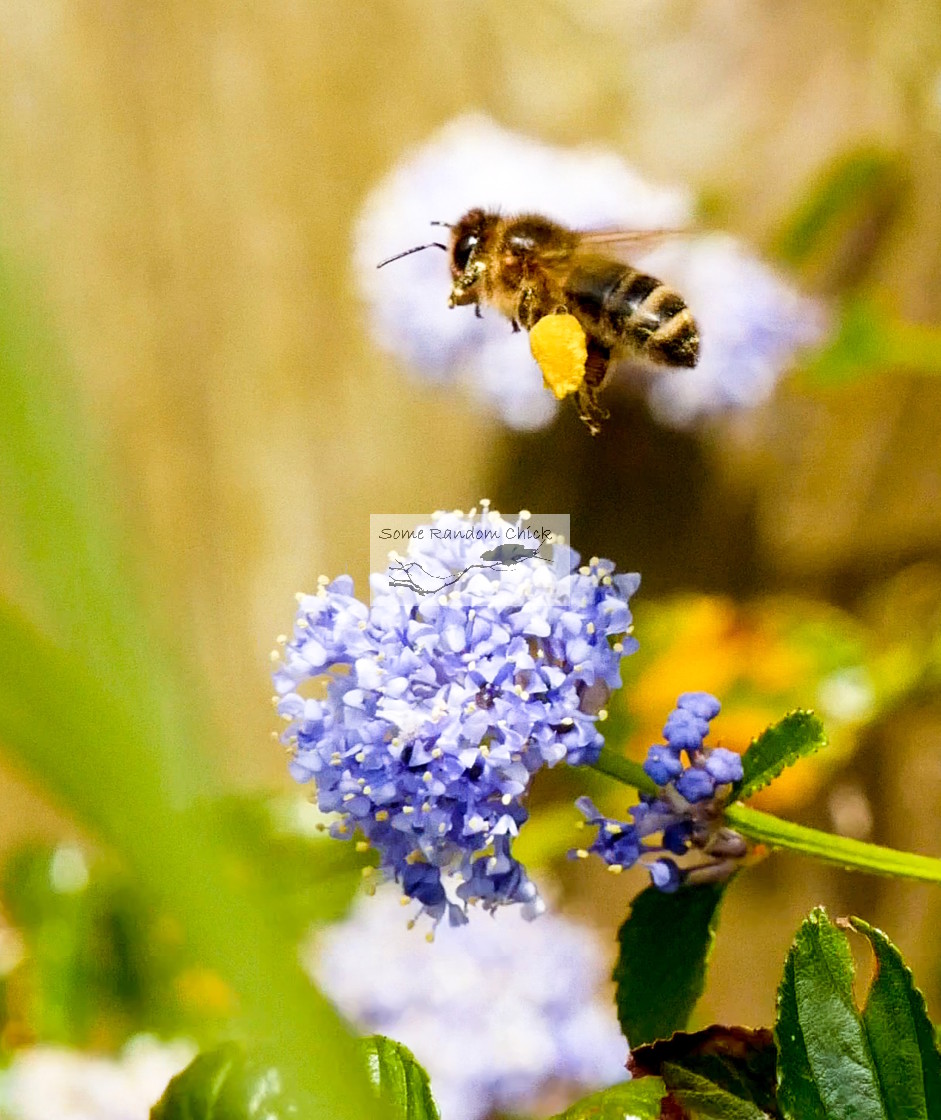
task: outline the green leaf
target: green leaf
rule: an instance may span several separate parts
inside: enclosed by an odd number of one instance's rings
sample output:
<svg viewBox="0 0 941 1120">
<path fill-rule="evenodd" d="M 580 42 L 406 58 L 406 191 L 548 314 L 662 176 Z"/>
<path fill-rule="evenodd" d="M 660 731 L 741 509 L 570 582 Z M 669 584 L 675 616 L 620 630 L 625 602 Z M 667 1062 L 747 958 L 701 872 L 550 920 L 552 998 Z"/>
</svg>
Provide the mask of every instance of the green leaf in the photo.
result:
<svg viewBox="0 0 941 1120">
<path fill-rule="evenodd" d="M 862 1015 L 854 1003 L 852 958 L 845 937 L 818 907 L 802 924 L 788 957 L 778 999 L 778 1020 L 775 1031 L 779 1054 L 779 1104 L 787 1120 L 929 1120 L 938 1115 L 941 1070 L 923 1000 L 895 948 L 882 933 L 855 919 L 852 925 L 870 940 L 879 967 Z"/>
<path fill-rule="evenodd" d="M 664 1067 L 664 1081 L 673 1099 L 684 1108 L 698 1117 L 708 1120 L 767 1120 L 769 1114 L 754 1104 L 728 1092 L 707 1078 L 687 1070 L 680 1066 L 667 1063 Z"/>
<path fill-rule="evenodd" d="M 386 1111 L 373 1095 L 348 1028 L 300 969 L 293 939 L 279 926 L 267 884 L 240 884 L 226 876 L 227 838 L 211 821 L 185 814 L 197 801 L 217 794 L 222 748 L 209 752 L 211 706 L 198 676 L 181 654 L 195 644 L 183 633 L 167 641 L 150 608 L 160 597 L 158 572 L 140 578 L 110 497 L 117 487 L 95 454 L 96 440 L 85 433 L 62 362 L 0 262 L 0 394 L 4 410 L 0 455 L 0 523 L 4 589 L 15 587 L 18 604 L 0 603 L 0 744 L 5 752 L 66 809 L 119 852 L 153 902 L 178 921 L 192 956 L 218 976 L 231 995 L 233 1025 L 245 1036 L 272 1044 L 285 1071 L 310 1088 L 313 1117 L 345 1120 Z"/>
<path fill-rule="evenodd" d="M 237 1043 L 229 1042 L 199 1056 L 170 1082 L 162 1098 L 151 1111 L 151 1120 L 304 1120 L 313 1115 L 313 1102 L 294 1086 L 289 1087 L 283 1072 L 275 1062 L 260 1054 L 249 1054 Z M 407 1048 L 378 1034 L 360 1042 L 375 1091 L 391 1106 L 390 1116 L 397 1120 L 440 1120 L 430 1092 L 427 1075 Z"/>
<path fill-rule="evenodd" d="M 904 963 L 898 950 L 881 931 L 854 917 L 850 922 L 851 926 L 868 939 L 876 958 L 877 970 L 866 1001 L 863 1019 L 873 1056 L 886 1097 L 887 1113 L 891 1120 L 916 1120 L 941 1116 L 941 1059 L 934 1038 L 934 1029 L 928 1017 L 924 997 L 914 984 L 912 974 Z"/>
<path fill-rule="evenodd" d="M 363 1041 L 370 1073 L 374 1084 L 389 1104 L 395 1120 L 439 1120 L 439 1114 L 431 1093 L 427 1074 L 411 1053 L 404 1045 L 380 1035 L 374 1035 Z"/>
<path fill-rule="evenodd" d="M 665 1085 L 659 1077 L 644 1077 L 635 1079 L 592 1094 L 582 1099 L 552 1120 L 624 1120 L 629 1117 L 639 1120 L 658 1120 L 661 1115 L 661 1102 L 666 1093 Z"/>
<path fill-rule="evenodd" d="M 835 387 L 857 380 L 861 377 L 893 371 L 935 376 L 941 371 L 941 330 L 936 326 L 901 319 L 896 313 L 870 298 L 856 295 L 844 304 L 836 336 L 804 366 L 801 375 L 803 381 L 825 387 Z"/>
<path fill-rule="evenodd" d="M 706 964 L 713 945 L 719 909 L 726 883 L 690 886 L 668 895 L 651 885 L 634 899 L 629 916 L 619 930 L 619 955 L 613 975 L 617 985 L 616 1002 L 621 1029 L 632 1047 L 666 1037 L 685 1026 L 704 986 Z"/>
<path fill-rule="evenodd" d="M 810 711 L 798 710 L 788 714 L 780 721 L 770 726 L 753 741 L 742 757 L 743 777 L 734 790 L 732 796 L 736 800 L 744 800 L 766 786 L 788 766 L 826 746 L 827 738 L 820 720 Z"/>
<path fill-rule="evenodd" d="M 883 150 L 868 148 L 848 153 L 838 158 L 820 177 L 804 202 L 783 226 L 773 248 L 778 256 L 791 265 L 817 276 L 818 283 L 832 290 L 844 290 L 860 283 L 868 271 L 898 210 L 906 185 L 904 168 L 898 156 Z"/>
<path fill-rule="evenodd" d="M 281 1071 L 272 1063 L 247 1056 L 240 1046 L 234 1043 L 227 1043 L 213 1050 L 199 1055 L 179 1074 L 171 1080 L 160 1100 L 151 1110 L 150 1120 L 300 1120 L 308 1115 L 299 1095 L 286 1088 Z"/>
</svg>

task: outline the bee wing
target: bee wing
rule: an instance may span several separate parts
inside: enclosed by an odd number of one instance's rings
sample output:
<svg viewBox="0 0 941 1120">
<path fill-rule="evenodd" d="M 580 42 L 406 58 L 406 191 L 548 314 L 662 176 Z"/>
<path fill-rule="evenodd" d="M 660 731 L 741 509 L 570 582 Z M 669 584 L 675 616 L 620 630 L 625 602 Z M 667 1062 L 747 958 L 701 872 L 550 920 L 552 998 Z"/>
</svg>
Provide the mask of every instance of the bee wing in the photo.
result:
<svg viewBox="0 0 941 1120">
<path fill-rule="evenodd" d="M 615 228 L 595 230 L 579 231 L 579 240 L 575 253 L 619 256 L 623 253 L 628 254 L 652 249 L 670 239 L 677 238 L 691 238 L 690 229 L 656 229 L 644 230 Z"/>
</svg>

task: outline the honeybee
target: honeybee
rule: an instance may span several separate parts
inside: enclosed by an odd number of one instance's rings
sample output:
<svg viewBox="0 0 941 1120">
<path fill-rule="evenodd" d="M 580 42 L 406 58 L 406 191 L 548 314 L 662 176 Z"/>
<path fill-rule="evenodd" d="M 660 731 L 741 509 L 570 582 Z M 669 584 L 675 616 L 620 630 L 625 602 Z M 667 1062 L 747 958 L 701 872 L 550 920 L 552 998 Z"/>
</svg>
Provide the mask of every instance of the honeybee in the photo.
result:
<svg viewBox="0 0 941 1120">
<path fill-rule="evenodd" d="M 642 231 L 577 232 L 536 213 L 507 217 L 491 211 L 471 209 L 454 224 L 434 222 L 450 229 L 449 244 L 433 241 L 387 259 L 378 266 L 433 246 L 449 252 L 452 284 L 448 306 L 474 305 L 478 317 L 481 303 L 493 306 L 509 320 L 514 331 L 530 331 L 545 317 L 560 314 L 572 320 L 578 351 L 576 375 L 557 396 L 574 390 L 579 416 L 595 435 L 608 413 L 597 401 L 610 369 L 619 360 L 633 356 L 667 367 L 694 367 L 699 357 L 699 328 L 681 295 L 666 284 L 620 260 L 615 254 L 631 243 L 636 244 L 659 234 Z M 534 353 L 549 384 L 546 364 L 531 335 Z"/>
</svg>

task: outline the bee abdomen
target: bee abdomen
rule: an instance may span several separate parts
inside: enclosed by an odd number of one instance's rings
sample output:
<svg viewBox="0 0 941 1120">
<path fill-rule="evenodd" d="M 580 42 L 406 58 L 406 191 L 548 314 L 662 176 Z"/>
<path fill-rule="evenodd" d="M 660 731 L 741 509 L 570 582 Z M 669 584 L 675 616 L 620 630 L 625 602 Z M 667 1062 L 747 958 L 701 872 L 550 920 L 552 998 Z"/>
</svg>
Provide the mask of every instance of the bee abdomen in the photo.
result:
<svg viewBox="0 0 941 1120">
<path fill-rule="evenodd" d="M 627 267 L 620 281 L 609 293 L 602 313 L 621 342 L 637 349 L 643 356 L 656 363 L 682 367 L 693 367 L 697 362 L 699 350 L 698 328 L 683 298 L 672 288 L 653 277 Z"/>
<path fill-rule="evenodd" d="M 654 362 L 672 366 L 694 366 L 698 358 L 699 338 L 696 324 L 684 300 L 676 291 L 656 278 L 617 261 L 590 259 L 573 268 L 566 285 L 566 296 L 574 313 L 579 316 L 587 331 L 612 350 L 625 349 L 632 350 Z"/>
</svg>

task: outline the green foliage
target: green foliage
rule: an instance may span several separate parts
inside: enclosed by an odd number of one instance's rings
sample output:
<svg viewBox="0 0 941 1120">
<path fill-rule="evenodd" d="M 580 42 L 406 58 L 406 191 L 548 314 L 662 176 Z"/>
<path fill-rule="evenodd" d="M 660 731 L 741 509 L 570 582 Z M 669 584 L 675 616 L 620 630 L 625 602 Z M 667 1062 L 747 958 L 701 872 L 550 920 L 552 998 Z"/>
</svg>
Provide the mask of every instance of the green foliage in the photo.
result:
<svg viewBox="0 0 941 1120">
<path fill-rule="evenodd" d="M 663 1081 L 655 1076 L 623 1083 L 584 1098 L 553 1119 L 556 1120 L 623 1120 L 628 1116 L 643 1120 L 657 1120 L 661 1115 L 661 1103 L 666 1091 Z"/>
<path fill-rule="evenodd" d="M 389 1102 L 391 1115 L 397 1120 L 439 1120 L 439 1114 L 431 1093 L 428 1076 L 409 1050 L 401 1044 L 380 1035 L 373 1035 L 363 1041 L 372 1080 L 382 1096 Z"/>
<path fill-rule="evenodd" d="M 729 1109 L 740 1109 L 744 1116 L 774 1114 L 776 1110 L 775 1096 L 776 1051 L 771 1031 L 739 1027 L 714 1026 L 694 1034 L 676 1033 L 669 1039 L 633 1049 L 628 1066 L 636 1076 L 656 1075 L 662 1077 L 674 1100 L 689 1106 L 703 1094 L 711 1095 L 719 1103 L 716 1107 L 727 1105 Z"/>
<path fill-rule="evenodd" d="M 220 979 L 202 968 L 186 949 L 181 927 L 156 908 L 118 860 L 100 855 L 88 861 L 77 848 L 31 846 L 13 854 L 0 878 L 0 904 L 22 939 L 27 952 L 9 980 L 13 992 L 25 993 L 3 1017 L 15 1024 L 15 1036 L 79 1046 L 116 1046 L 140 1031 L 193 1037 L 205 1043 L 215 1039 L 231 996 Z M 231 796 L 193 811 L 213 816 L 220 835 L 226 835 L 226 875 L 257 890 L 267 882 L 283 929 L 298 941 L 312 922 L 341 918 L 361 878 L 361 861 L 351 844 L 337 844 L 318 834 L 306 835 L 279 827 L 273 805 L 257 798 Z M 65 860 L 77 861 L 84 877 L 68 883 L 57 868 Z"/>
<path fill-rule="evenodd" d="M 821 723 L 813 713 L 808 711 L 794 711 L 761 733 L 751 744 L 742 757 L 743 777 L 733 791 L 733 798 L 745 800 L 766 786 L 788 766 L 826 746 L 827 738 Z"/>
<path fill-rule="evenodd" d="M 703 1120 L 765 1120 L 769 1114 L 755 1105 L 727 1091 L 707 1078 L 675 1065 L 667 1064 L 664 1068 L 664 1078 L 672 1100 L 689 1112 Z"/>
<path fill-rule="evenodd" d="M 191 668 L 181 662 L 182 641 L 164 641 L 141 587 L 148 583 L 137 575 L 107 496 L 115 490 L 76 418 L 80 415 L 61 361 L 4 269 L 0 268 L 0 399 L 4 400 L 5 424 L 0 446 L 0 520 L 11 559 L 18 561 L 17 604 L 0 601 L 0 743 L 13 761 L 119 853 L 156 906 L 180 924 L 188 951 L 232 990 L 233 1028 L 275 1047 L 286 1074 L 310 1089 L 314 1116 L 348 1120 L 384 1111 L 374 1102 L 353 1042 L 338 1016 L 300 970 L 291 931 L 280 927 L 268 884 L 234 881 L 227 873 L 227 836 L 208 815 L 192 811 L 219 792 L 208 750 L 208 703 Z"/>
<path fill-rule="evenodd" d="M 279 1064 L 266 1055 L 247 1052 L 236 1043 L 230 1042 L 199 1055 L 169 1083 L 161 1099 L 151 1111 L 151 1120 L 304 1120 L 314 1114 L 315 1102 L 296 1085 L 289 1085 Z M 431 1095 L 427 1075 L 406 1047 L 378 1035 L 361 1041 L 360 1045 L 375 1092 L 388 1106 L 388 1116 L 396 1120 L 439 1120 L 439 1115 Z M 375 1108 L 365 1115 L 374 1116 Z"/>
<path fill-rule="evenodd" d="M 941 328 L 905 321 L 871 298 L 857 296 L 847 301 L 841 312 L 838 328 L 834 338 L 803 369 L 804 380 L 833 388 L 875 374 L 898 372 L 936 376 L 941 373 Z"/>
<path fill-rule="evenodd" d="M 902 201 L 906 185 L 905 170 L 898 156 L 885 150 L 868 148 L 847 153 L 839 157 L 821 175 L 788 221 L 784 223 L 774 245 L 777 255 L 792 267 L 799 268 L 830 288 L 846 288 L 863 280 Z"/>
<path fill-rule="evenodd" d="M 228 1043 L 214 1050 L 199 1055 L 182 1072 L 172 1079 L 160 1100 L 151 1111 L 150 1120 L 296 1120 L 309 1114 L 297 1091 L 286 1087 L 280 1069 L 269 1061 L 247 1056 L 236 1043 Z"/>
<path fill-rule="evenodd" d="M 619 957 L 614 969 L 618 1018 L 624 1035 L 634 1047 L 661 1038 L 685 1027 L 704 986 L 706 965 L 713 945 L 719 910 L 726 883 L 686 887 L 670 895 L 650 886 L 634 899 L 629 916 L 619 930 Z"/>
<path fill-rule="evenodd" d="M 856 919 L 851 925 L 869 939 L 877 958 L 878 972 L 861 1014 L 853 1001 L 853 967 L 845 936 L 831 923 L 822 909 L 815 910 L 801 926 L 788 957 L 778 997 L 778 1019 L 775 1032 L 779 1053 L 779 1104 L 785 1120 L 928 1120 L 938 1115 L 941 1062 L 923 1000 L 899 954 L 884 935 Z"/>
</svg>

